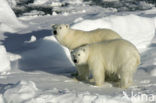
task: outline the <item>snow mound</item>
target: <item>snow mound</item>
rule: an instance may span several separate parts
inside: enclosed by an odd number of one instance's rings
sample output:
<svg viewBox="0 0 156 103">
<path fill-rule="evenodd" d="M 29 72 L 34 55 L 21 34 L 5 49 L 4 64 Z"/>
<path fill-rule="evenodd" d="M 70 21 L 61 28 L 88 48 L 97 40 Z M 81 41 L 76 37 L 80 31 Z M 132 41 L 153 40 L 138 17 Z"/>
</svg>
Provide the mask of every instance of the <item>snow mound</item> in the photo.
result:
<svg viewBox="0 0 156 103">
<path fill-rule="evenodd" d="M 29 41 L 25 41 L 25 43 L 32 43 L 36 41 L 36 37 L 33 35 L 32 35 Z"/>
<path fill-rule="evenodd" d="M 19 22 L 17 18 L 16 17 L 16 16 L 11 8 L 6 0 L 0 0 L 0 8 L 1 6 L 0 11 L 0 22 L 1 26 L 3 24 L 7 25 L 5 27 L 7 31 L 8 26 L 9 27 L 13 28 L 16 27 L 21 27 L 22 26 L 23 28 L 24 25 L 20 23 L 22 22 Z"/>
<path fill-rule="evenodd" d="M 30 81 L 21 81 L 17 83 L 16 84 L 11 86 L 11 87 L 7 89 L 3 95 L 3 97 L 6 102 L 7 103 L 22 103 L 22 102 L 31 98 L 35 96 L 35 95 L 38 90 L 34 82 Z"/>
<path fill-rule="evenodd" d="M 130 41 L 131 42 L 138 48 L 140 52 L 143 52 L 148 47 L 152 40 L 155 34 L 155 26 L 154 19 L 152 18 L 148 18 L 134 15 L 130 14 L 132 15 L 120 16 L 113 16 L 105 17 L 93 20 L 83 20 L 82 22 L 74 24 L 71 28 L 83 30 L 87 31 L 99 28 L 108 28 L 113 30 L 120 34 L 122 38 L 123 38 Z"/>
<path fill-rule="evenodd" d="M 11 69 L 10 65 L 10 61 L 5 48 L 4 46 L 0 45 L 0 73 L 2 74 L 10 70 Z"/>
</svg>

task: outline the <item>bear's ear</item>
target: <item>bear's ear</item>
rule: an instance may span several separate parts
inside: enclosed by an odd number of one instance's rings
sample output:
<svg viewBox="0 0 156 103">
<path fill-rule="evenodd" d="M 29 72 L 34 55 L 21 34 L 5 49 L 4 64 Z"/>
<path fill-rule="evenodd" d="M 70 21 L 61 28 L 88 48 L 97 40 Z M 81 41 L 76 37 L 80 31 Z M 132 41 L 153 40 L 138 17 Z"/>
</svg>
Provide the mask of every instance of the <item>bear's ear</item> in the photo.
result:
<svg viewBox="0 0 156 103">
<path fill-rule="evenodd" d="M 51 24 L 51 28 L 56 29 L 58 25 L 59 24 Z"/>
<path fill-rule="evenodd" d="M 69 28 L 69 24 L 66 24 L 66 28 Z"/>
<path fill-rule="evenodd" d="M 55 24 L 51 24 L 51 28 L 54 28 Z"/>
</svg>

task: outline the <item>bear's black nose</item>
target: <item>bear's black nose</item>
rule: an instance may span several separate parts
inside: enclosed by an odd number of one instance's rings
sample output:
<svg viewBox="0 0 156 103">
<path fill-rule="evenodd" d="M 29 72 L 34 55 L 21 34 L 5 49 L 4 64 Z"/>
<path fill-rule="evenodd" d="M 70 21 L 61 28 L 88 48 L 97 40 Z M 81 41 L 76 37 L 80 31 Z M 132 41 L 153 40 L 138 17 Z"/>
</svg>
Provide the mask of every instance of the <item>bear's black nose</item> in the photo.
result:
<svg viewBox="0 0 156 103">
<path fill-rule="evenodd" d="M 54 35 L 57 35 L 57 31 L 55 29 L 53 32 Z"/>
<path fill-rule="evenodd" d="M 76 59 L 72 60 L 75 62 L 73 63 L 77 63 L 77 60 Z"/>
</svg>

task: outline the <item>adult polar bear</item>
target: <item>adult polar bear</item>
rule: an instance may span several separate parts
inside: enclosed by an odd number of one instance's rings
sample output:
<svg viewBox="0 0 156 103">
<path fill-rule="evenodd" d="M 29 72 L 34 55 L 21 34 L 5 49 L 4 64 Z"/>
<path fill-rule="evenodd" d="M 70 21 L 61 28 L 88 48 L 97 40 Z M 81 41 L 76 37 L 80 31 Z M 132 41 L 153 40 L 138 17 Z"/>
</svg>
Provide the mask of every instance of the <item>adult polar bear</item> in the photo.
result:
<svg viewBox="0 0 156 103">
<path fill-rule="evenodd" d="M 100 86 L 104 83 L 105 79 L 105 74 L 114 73 L 120 78 L 119 86 L 122 88 L 127 88 L 132 84 L 133 80 L 133 74 L 136 70 L 138 66 L 140 63 L 140 56 L 138 51 L 134 45 L 127 41 L 122 39 L 114 39 L 116 40 L 102 41 L 104 42 L 95 43 L 80 47 L 76 49 L 75 49 L 71 52 L 72 58 L 75 64 L 79 66 L 83 65 L 88 67 L 84 68 L 84 69 L 83 73 L 84 77 L 88 78 L 90 72 L 92 75 L 96 85 L 99 86 Z"/>
<path fill-rule="evenodd" d="M 63 45 L 67 47 L 68 49 L 72 50 L 83 45 L 89 44 L 102 41 L 106 40 L 110 40 L 114 39 L 121 38 L 120 35 L 113 31 L 109 29 L 98 29 L 90 31 L 86 31 L 71 29 L 68 24 L 59 24 L 61 25 L 54 24 L 56 25 L 52 25 L 53 33 L 58 41 Z"/>
<path fill-rule="evenodd" d="M 86 31 L 71 29 L 68 24 L 63 24 L 57 25 L 59 24 L 54 24 L 53 26 L 52 24 L 53 33 L 58 41 L 63 45 L 67 47 L 70 50 L 72 50 L 83 45 L 89 44 L 102 41 L 115 39 L 120 38 L 121 38 L 120 35 L 113 31 L 109 29 L 98 29 L 90 31 Z M 79 77 L 82 77 L 78 79 L 82 80 L 85 79 L 81 76 L 83 75 L 83 69 L 86 67 L 82 66 L 77 66 L 78 73 Z M 74 75 L 76 75 L 75 73 Z"/>
</svg>

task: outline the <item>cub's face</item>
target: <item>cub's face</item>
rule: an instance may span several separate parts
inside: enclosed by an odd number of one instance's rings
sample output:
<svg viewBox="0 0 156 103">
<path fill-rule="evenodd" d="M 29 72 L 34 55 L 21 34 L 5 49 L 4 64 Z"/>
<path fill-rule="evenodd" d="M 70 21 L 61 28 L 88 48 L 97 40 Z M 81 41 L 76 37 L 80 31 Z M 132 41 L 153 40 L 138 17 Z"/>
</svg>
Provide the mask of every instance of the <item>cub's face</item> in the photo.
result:
<svg viewBox="0 0 156 103">
<path fill-rule="evenodd" d="M 69 28 L 69 25 L 67 24 L 54 24 L 53 26 L 52 24 L 53 33 L 57 40 L 58 38 L 59 42 L 62 38 L 63 40 L 63 38 L 66 34 Z"/>
<path fill-rule="evenodd" d="M 76 49 L 72 51 L 71 50 L 71 54 L 73 62 L 77 65 L 83 65 L 87 63 L 88 56 L 87 51 L 85 47 L 81 47 Z"/>
</svg>

